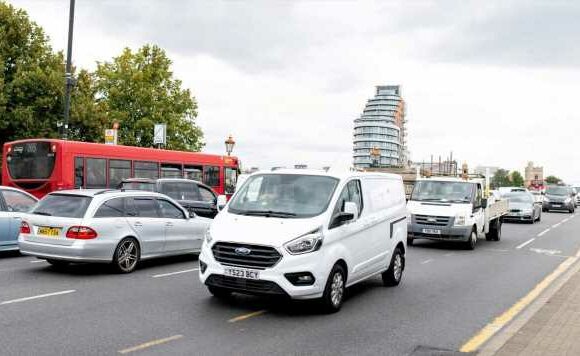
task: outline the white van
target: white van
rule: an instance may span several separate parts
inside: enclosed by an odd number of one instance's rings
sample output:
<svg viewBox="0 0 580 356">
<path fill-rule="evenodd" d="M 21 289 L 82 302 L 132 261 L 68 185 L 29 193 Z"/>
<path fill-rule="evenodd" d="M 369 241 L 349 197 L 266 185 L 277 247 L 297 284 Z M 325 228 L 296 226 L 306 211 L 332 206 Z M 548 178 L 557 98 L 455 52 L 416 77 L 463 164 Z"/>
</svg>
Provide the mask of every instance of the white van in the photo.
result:
<svg viewBox="0 0 580 356">
<path fill-rule="evenodd" d="M 342 175 L 301 169 L 297 170 L 280 170 L 252 174 L 215 219 L 205 237 L 199 259 L 200 267 L 199 277 L 214 296 L 223 297 L 235 292 L 250 294 L 285 295 L 295 299 L 309 299 L 320 298 L 325 309 L 331 312 L 339 310 L 342 304 L 345 288 L 370 277 L 380 274 L 385 285 L 398 285 L 404 271 L 407 230 L 404 186 L 400 176 L 392 174 L 348 172 Z"/>
</svg>

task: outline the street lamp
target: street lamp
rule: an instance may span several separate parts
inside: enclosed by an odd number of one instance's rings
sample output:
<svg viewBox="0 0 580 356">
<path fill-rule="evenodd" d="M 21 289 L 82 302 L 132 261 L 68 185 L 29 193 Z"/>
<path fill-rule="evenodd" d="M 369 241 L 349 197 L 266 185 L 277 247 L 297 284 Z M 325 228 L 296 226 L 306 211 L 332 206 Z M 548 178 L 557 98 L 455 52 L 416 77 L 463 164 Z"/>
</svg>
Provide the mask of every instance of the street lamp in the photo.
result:
<svg viewBox="0 0 580 356">
<path fill-rule="evenodd" d="M 381 153 L 379 148 L 378 147 L 374 147 L 370 149 L 370 154 L 372 161 L 372 167 L 379 167 L 379 162 Z"/>
<path fill-rule="evenodd" d="M 225 142 L 227 155 L 230 156 L 232 151 L 235 144 L 235 142 L 231 134 L 228 138 Z"/>
</svg>

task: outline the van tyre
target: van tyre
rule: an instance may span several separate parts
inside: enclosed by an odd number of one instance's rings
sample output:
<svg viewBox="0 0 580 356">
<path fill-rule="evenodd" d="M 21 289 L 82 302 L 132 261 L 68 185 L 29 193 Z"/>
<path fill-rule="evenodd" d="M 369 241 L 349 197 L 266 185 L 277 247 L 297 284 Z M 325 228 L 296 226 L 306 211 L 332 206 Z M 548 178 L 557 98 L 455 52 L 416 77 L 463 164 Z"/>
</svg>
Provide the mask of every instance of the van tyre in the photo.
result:
<svg viewBox="0 0 580 356">
<path fill-rule="evenodd" d="M 119 273 L 129 273 L 133 272 L 136 268 L 139 262 L 140 258 L 140 247 L 136 239 L 132 238 L 124 238 L 118 245 L 115 251 L 113 261 L 113 266 L 115 270 Z"/>
<path fill-rule="evenodd" d="M 403 273 L 405 265 L 405 260 L 403 252 L 398 246 L 394 252 L 388 269 L 382 273 L 382 281 L 385 286 L 395 286 L 399 285 L 402 278 Z"/>
<path fill-rule="evenodd" d="M 224 288 L 213 286 L 207 286 L 209 292 L 215 297 L 220 299 L 224 299 L 230 297 L 232 293 L 230 290 Z"/>
<path fill-rule="evenodd" d="M 323 296 L 320 301 L 322 305 L 323 310 L 328 313 L 334 313 L 340 310 L 342 305 L 345 293 L 346 277 L 346 272 L 342 266 L 338 264 L 335 264 L 331 271 L 327 280 Z"/>
<path fill-rule="evenodd" d="M 471 233 L 467 242 L 466 243 L 466 249 L 470 250 L 474 250 L 477 243 L 477 233 L 475 229 L 476 228 L 474 228 Z"/>
</svg>

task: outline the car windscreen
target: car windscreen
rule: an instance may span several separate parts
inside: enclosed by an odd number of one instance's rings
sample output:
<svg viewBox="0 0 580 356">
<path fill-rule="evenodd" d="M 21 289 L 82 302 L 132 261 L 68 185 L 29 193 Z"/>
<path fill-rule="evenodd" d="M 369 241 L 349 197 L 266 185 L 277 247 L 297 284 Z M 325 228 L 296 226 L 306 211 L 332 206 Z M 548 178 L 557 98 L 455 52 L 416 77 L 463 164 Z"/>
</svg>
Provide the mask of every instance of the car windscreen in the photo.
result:
<svg viewBox="0 0 580 356">
<path fill-rule="evenodd" d="M 418 181 L 415 185 L 411 196 L 411 200 L 420 201 L 448 202 L 463 203 L 467 203 L 471 201 L 473 194 L 474 184 L 465 182 L 439 181 Z"/>
<path fill-rule="evenodd" d="M 252 176 L 245 182 L 241 189 L 232 199 L 229 205 L 228 211 L 235 214 L 286 218 L 304 218 L 316 216 L 326 211 L 338 183 L 338 179 L 325 176 L 289 174 L 265 174 Z"/>
<path fill-rule="evenodd" d="M 533 203 L 534 201 L 534 197 L 527 194 L 507 194 L 504 196 L 509 202 L 518 203 Z"/>
<path fill-rule="evenodd" d="M 546 194 L 549 195 L 559 195 L 563 196 L 571 194 L 570 193 L 570 189 L 566 187 L 548 187 L 546 190 Z"/>
<path fill-rule="evenodd" d="M 53 171 L 55 163 L 55 153 L 51 150 L 51 146 L 50 142 L 25 142 L 11 145 L 11 150 L 7 155 L 7 164 L 10 175 L 13 179 L 46 179 L 50 177 Z"/>
<path fill-rule="evenodd" d="M 130 190 L 135 190 L 148 191 L 155 192 L 156 188 L 156 187 L 155 183 L 151 182 L 122 182 L 121 185 L 121 189 Z"/>
<path fill-rule="evenodd" d="M 78 195 L 64 194 L 50 194 L 41 199 L 31 213 L 33 214 L 50 216 L 74 218 L 82 218 L 84 215 L 92 199 L 92 197 Z"/>
</svg>

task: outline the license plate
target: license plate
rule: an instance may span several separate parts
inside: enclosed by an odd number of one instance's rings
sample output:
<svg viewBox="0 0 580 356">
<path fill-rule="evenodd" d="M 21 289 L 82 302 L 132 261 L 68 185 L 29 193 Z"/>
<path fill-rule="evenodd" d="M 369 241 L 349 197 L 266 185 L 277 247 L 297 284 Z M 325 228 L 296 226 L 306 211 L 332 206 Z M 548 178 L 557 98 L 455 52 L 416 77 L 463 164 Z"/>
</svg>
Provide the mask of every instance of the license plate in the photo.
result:
<svg viewBox="0 0 580 356">
<path fill-rule="evenodd" d="M 553 204 L 553 208 L 554 207 L 558 208 L 562 206 L 563 205 L 557 204 Z"/>
<path fill-rule="evenodd" d="M 52 237 L 56 237 L 60 235 L 60 228 L 46 227 L 39 227 L 38 230 L 38 235 L 42 235 Z"/>
<path fill-rule="evenodd" d="M 435 229 L 422 229 L 422 232 L 428 234 L 434 234 L 439 235 L 441 234 L 441 230 Z"/>
<path fill-rule="evenodd" d="M 248 279 L 252 279 L 256 280 L 259 279 L 259 271 L 245 269 L 237 268 L 224 268 L 224 275 L 234 277 Z"/>
</svg>

